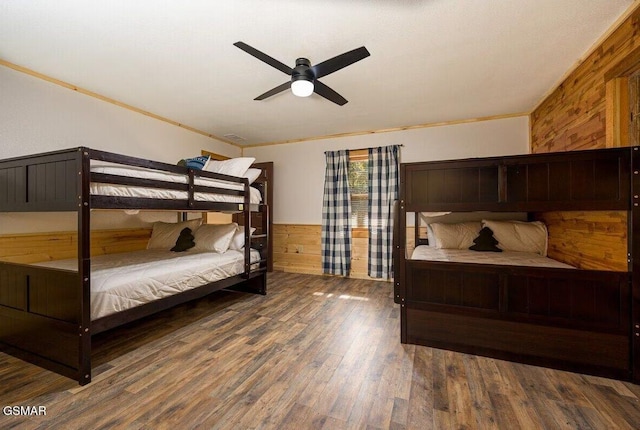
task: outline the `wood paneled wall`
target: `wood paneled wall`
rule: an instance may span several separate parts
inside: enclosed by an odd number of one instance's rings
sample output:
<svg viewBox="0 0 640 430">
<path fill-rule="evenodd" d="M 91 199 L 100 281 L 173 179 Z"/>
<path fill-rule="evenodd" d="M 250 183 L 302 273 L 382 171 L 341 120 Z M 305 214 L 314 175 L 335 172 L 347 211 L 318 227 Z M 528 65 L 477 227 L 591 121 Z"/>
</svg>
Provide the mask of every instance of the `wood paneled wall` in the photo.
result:
<svg viewBox="0 0 640 430">
<path fill-rule="evenodd" d="M 626 271 L 627 212 L 550 212 L 536 214 L 536 218 L 542 220 L 548 225 L 550 234 L 549 249 L 550 257 L 581 268 Z M 274 269 L 279 271 L 322 275 L 321 260 L 321 225 L 276 224 L 273 229 L 274 241 Z M 19 263 L 30 263 L 77 257 L 77 232 L 56 232 L 52 233 L 24 234 L 0 236 L 0 260 Z M 91 240 L 91 255 L 98 255 L 132 251 L 145 249 L 152 229 L 93 230 Z M 355 231 L 353 237 L 351 278 L 370 279 L 367 275 L 367 232 Z M 414 248 L 414 227 L 407 227 L 406 253 L 410 256 Z"/>
<path fill-rule="evenodd" d="M 55 232 L 53 233 L 45 233 L 10 235 L 0 236 L 0 260 L 18 263 L 31 263 L 77 257 L 77 232 Z M 119 230 L 99 230 L 91 232 L 91 256 L 140 250 L 145 249 L 151 234 L 151 229 L 121 229 Z"/>
<path fill-rule="evenodd" d="M 274 224 L 273 228 L 274 246 L 274 270 L 278 271 L 322 275 L 321 259 L 321 225 Z M 373 279 L 367 276 L 368 236 L 367 231 L 354 231 L 352 246 L 352 267 L 351 278 L 366 279 Z M 407 252 L 409 256 L 414 249 L 414 227 L 407 227 Z"/>
<path fill-rule="evenodd" d="M 543 221 L 548 226 L 549 234 L 548 257 L 564 262 L 578 268 L 598 270 L 627 271 L 627 213 L 623 211 L 590 211 L 588 212 L 548 212 L 535 214 L 535 219 Z M 276 224 L 274 228 L 274 269 L 278 271 L 322 275 L 321 259 L 321 225 L 312 225 Z M 371 279 L 367 275 L 367 233 L 354 232 L 352 252 L 352 278 Z M 415 247 L 414 227 L 407 227 L 406 240 L 406 254 L 410 257 Z M 421 227 L 421 237 L 426 237 L 426 229 Z"/>
<path fill-rule="evenodd" d="M 627 211 L 589 211 L 587 212 L 548 212 L 535 214 L 535 218 L 544 222 L 547 226 L 549 233 L 548 256 L 552 258 L 582 269 L 628 271 L 627 252 L 628 228 L 627 223 Z"/>
<path fill-rule="evenodd" d="M 638 64 L 638 46 L 640 42 L 640 6 L 636 8 L 630 15 L 532 112 L 530 120 L 531 132 L 531 153 L 540 153 L 603 148 L 628 144 L 621 136 L 628 136 L 628 123 L 626 117 L 628 106 L 626 79 L 616 77 L 630 74 L 631 68 Z M 545 222 L 549 230 L 549 257 L 584 269 L 627 270 L 627 212 L 553 212 L 535 215 Z"/>
<path fill-rule="evenodd" d="M 636 8 L 627 19 L 570 74 L 561 85 L 550 94 L 531 114 L 531 152 L 535 153 L 604 148 L 607 147 L 606 114 L 606 80 L 612 78 L 606 74 L 624 62 L 633 52 L 640 41 L 640 8 Z"/>
<path fill-rule="evenodd" d="M 274 270 L 278 271 L 322 275 L 321 257 L 321 225 L 274 224 L 273 228 L 274 250 Z M 366 231 L 355 230 L 353 234 L 352 249 L 352 269 L 350 278 L 369 279 L 367 273 L 368 235 Z"/>
</svg>

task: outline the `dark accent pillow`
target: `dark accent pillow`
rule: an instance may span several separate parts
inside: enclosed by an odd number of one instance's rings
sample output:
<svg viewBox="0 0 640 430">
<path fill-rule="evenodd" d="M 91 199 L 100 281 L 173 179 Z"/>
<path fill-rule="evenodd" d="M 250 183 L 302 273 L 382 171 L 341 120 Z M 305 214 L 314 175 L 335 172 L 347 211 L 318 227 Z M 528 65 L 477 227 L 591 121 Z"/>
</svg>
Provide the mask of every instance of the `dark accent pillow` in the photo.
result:
<svg viewBox="0 0 640 430">
<path fill-rule="evenodd" d="M 177 252 L 182 252 L 194 247 L 195 246 L 194 237 L 190 228 L 187 227 L 182 230 L 177 240 L 175 246 L 170 251 Z"/>
<path fill-rule="evenodd" d="M 502 250 L 496 246 L 498 242 L 493 236 L 493 232 L 489 227 L 485 227 L 480 230 L 478 237 L 473 240 L 474 244 L 468 248 L 471 250 L 483 252 L 502 252 Z"/>
</svg>

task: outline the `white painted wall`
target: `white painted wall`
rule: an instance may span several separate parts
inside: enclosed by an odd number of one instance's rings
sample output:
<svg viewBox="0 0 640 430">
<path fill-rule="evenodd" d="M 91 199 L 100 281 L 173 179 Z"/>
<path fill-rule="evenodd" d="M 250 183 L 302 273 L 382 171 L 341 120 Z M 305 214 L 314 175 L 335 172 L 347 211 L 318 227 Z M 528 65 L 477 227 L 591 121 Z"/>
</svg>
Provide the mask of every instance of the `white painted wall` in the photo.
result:
<svg viewBox="0 0 640 430">
<path fill-rule="evenodd" d="M 203 149 L 232 157 L 240 155 L 240 150 L 236 147 L 96 99 L 7 68 L 0 67 L 0 159 L 78 146 L 83 146 L 173 163 L 182 158 L 196 155 Z M 394 132 L 364 135 L 244 149 L 244 155 L 256 157 L 258 161 L 274 161 L 275 193 L 274 223 L 320 224 L 325 164 L 324 150 L 356 149 L 402 143 L 401 156 L 402 162 L 523 154 L 528 153 L 529 129 L 527 116 L 505 119 Z M 0 214 L 0 234 L 31 232 L 75 230 L 75 217 L 68 214 Z M 126 216 L 121 213 L 95 211 L 92 217 L 92 228 L 139 227 L 157 219 L 174 220 L 175 214 L 143 214 L 136 216 Z"/>
<path fill-rule="evenodd" d="M 283 224 L 321 224 L 321 214 L 324 182 L 325 162 L 324 151 L 344 149 L 357 149 L 395 144 L 403 144 L 401 151 L 401 162 L 430 161 L 463 158 L 526 154 L 529 149 L 529 125 L 527 116 L 394 132 L 363 135 L 287 144 L 248 148 L 244 149 L 244 155 L 256 157 L 257 161 L 274 161 L 274 223 Z"/>
<path fill-rule="evenodd" d="M 0 159 L 81 146 L 171 163 L 176 163 L 179 159 L 199 155 L 202 149 L 232 157 L 239 156 L 241 151 L 238 147 L 222 142 L 117 106 L 11 69 L 0 66 Z M 75 214 L 0 214 L 0 234 L 52 231 L 67 231 L 76 229 Z M 175 214 L 148 213 L 137 216 L 127 216 L 119 212 L 103 212 L 95 211 L 92 217 L 92 228 L 104 228 L 148 226 L 150 221 L 161 219 L 175 221 Z"/>
</svg>

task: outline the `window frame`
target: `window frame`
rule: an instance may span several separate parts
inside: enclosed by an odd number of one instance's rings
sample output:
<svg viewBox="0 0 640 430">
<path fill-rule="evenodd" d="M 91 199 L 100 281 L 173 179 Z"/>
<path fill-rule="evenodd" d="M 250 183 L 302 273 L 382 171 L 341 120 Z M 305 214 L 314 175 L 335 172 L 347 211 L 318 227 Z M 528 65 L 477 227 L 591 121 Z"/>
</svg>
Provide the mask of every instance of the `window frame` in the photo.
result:
<svg viewBox="0 0 640 430">
<path fill-rule="evenodd" d="M 368 161 L 368 149 L 362 149 L 358 150 L 349 150 L 349 163 L 356 162 Z M 351 228 L 353 237 L 368 237 L 368 227 L 362 227 L 352 226 Z M 354 194 L 350 192 L 350 196 L 353 198 Z M 368 200 L 368 193 L 366 198 Z M 359 193 L 357 196 L 361 196 Z"/>
</svg>

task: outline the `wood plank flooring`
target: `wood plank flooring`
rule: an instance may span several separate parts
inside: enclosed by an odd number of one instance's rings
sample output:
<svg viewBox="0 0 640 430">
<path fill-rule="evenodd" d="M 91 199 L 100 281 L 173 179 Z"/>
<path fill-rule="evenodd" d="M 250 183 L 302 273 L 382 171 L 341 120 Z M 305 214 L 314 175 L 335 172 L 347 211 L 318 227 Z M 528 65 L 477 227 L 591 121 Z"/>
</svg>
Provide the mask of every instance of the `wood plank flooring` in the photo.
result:
<svg viewBox="0 0 640 430">
<path fill-rule="evenodd" d="M 222 292 L 94 337 L 93 382 L 85 386 L 0 353 L 0 405 L 46 406 L 46 416 L 17 417 L 0 414 L 0 428 L 35 429 L 163 429 L 209 428 L 214 429 L 553 429 L 632 429 L 640 427 L 640 387 L 629 383 L 541 368 L 418 346 L 399 344 L 399 308 L 392 303 L 391 283 L 354 280 L 277 272 L 270 276 L 268 296 Z"/>
</svg>

